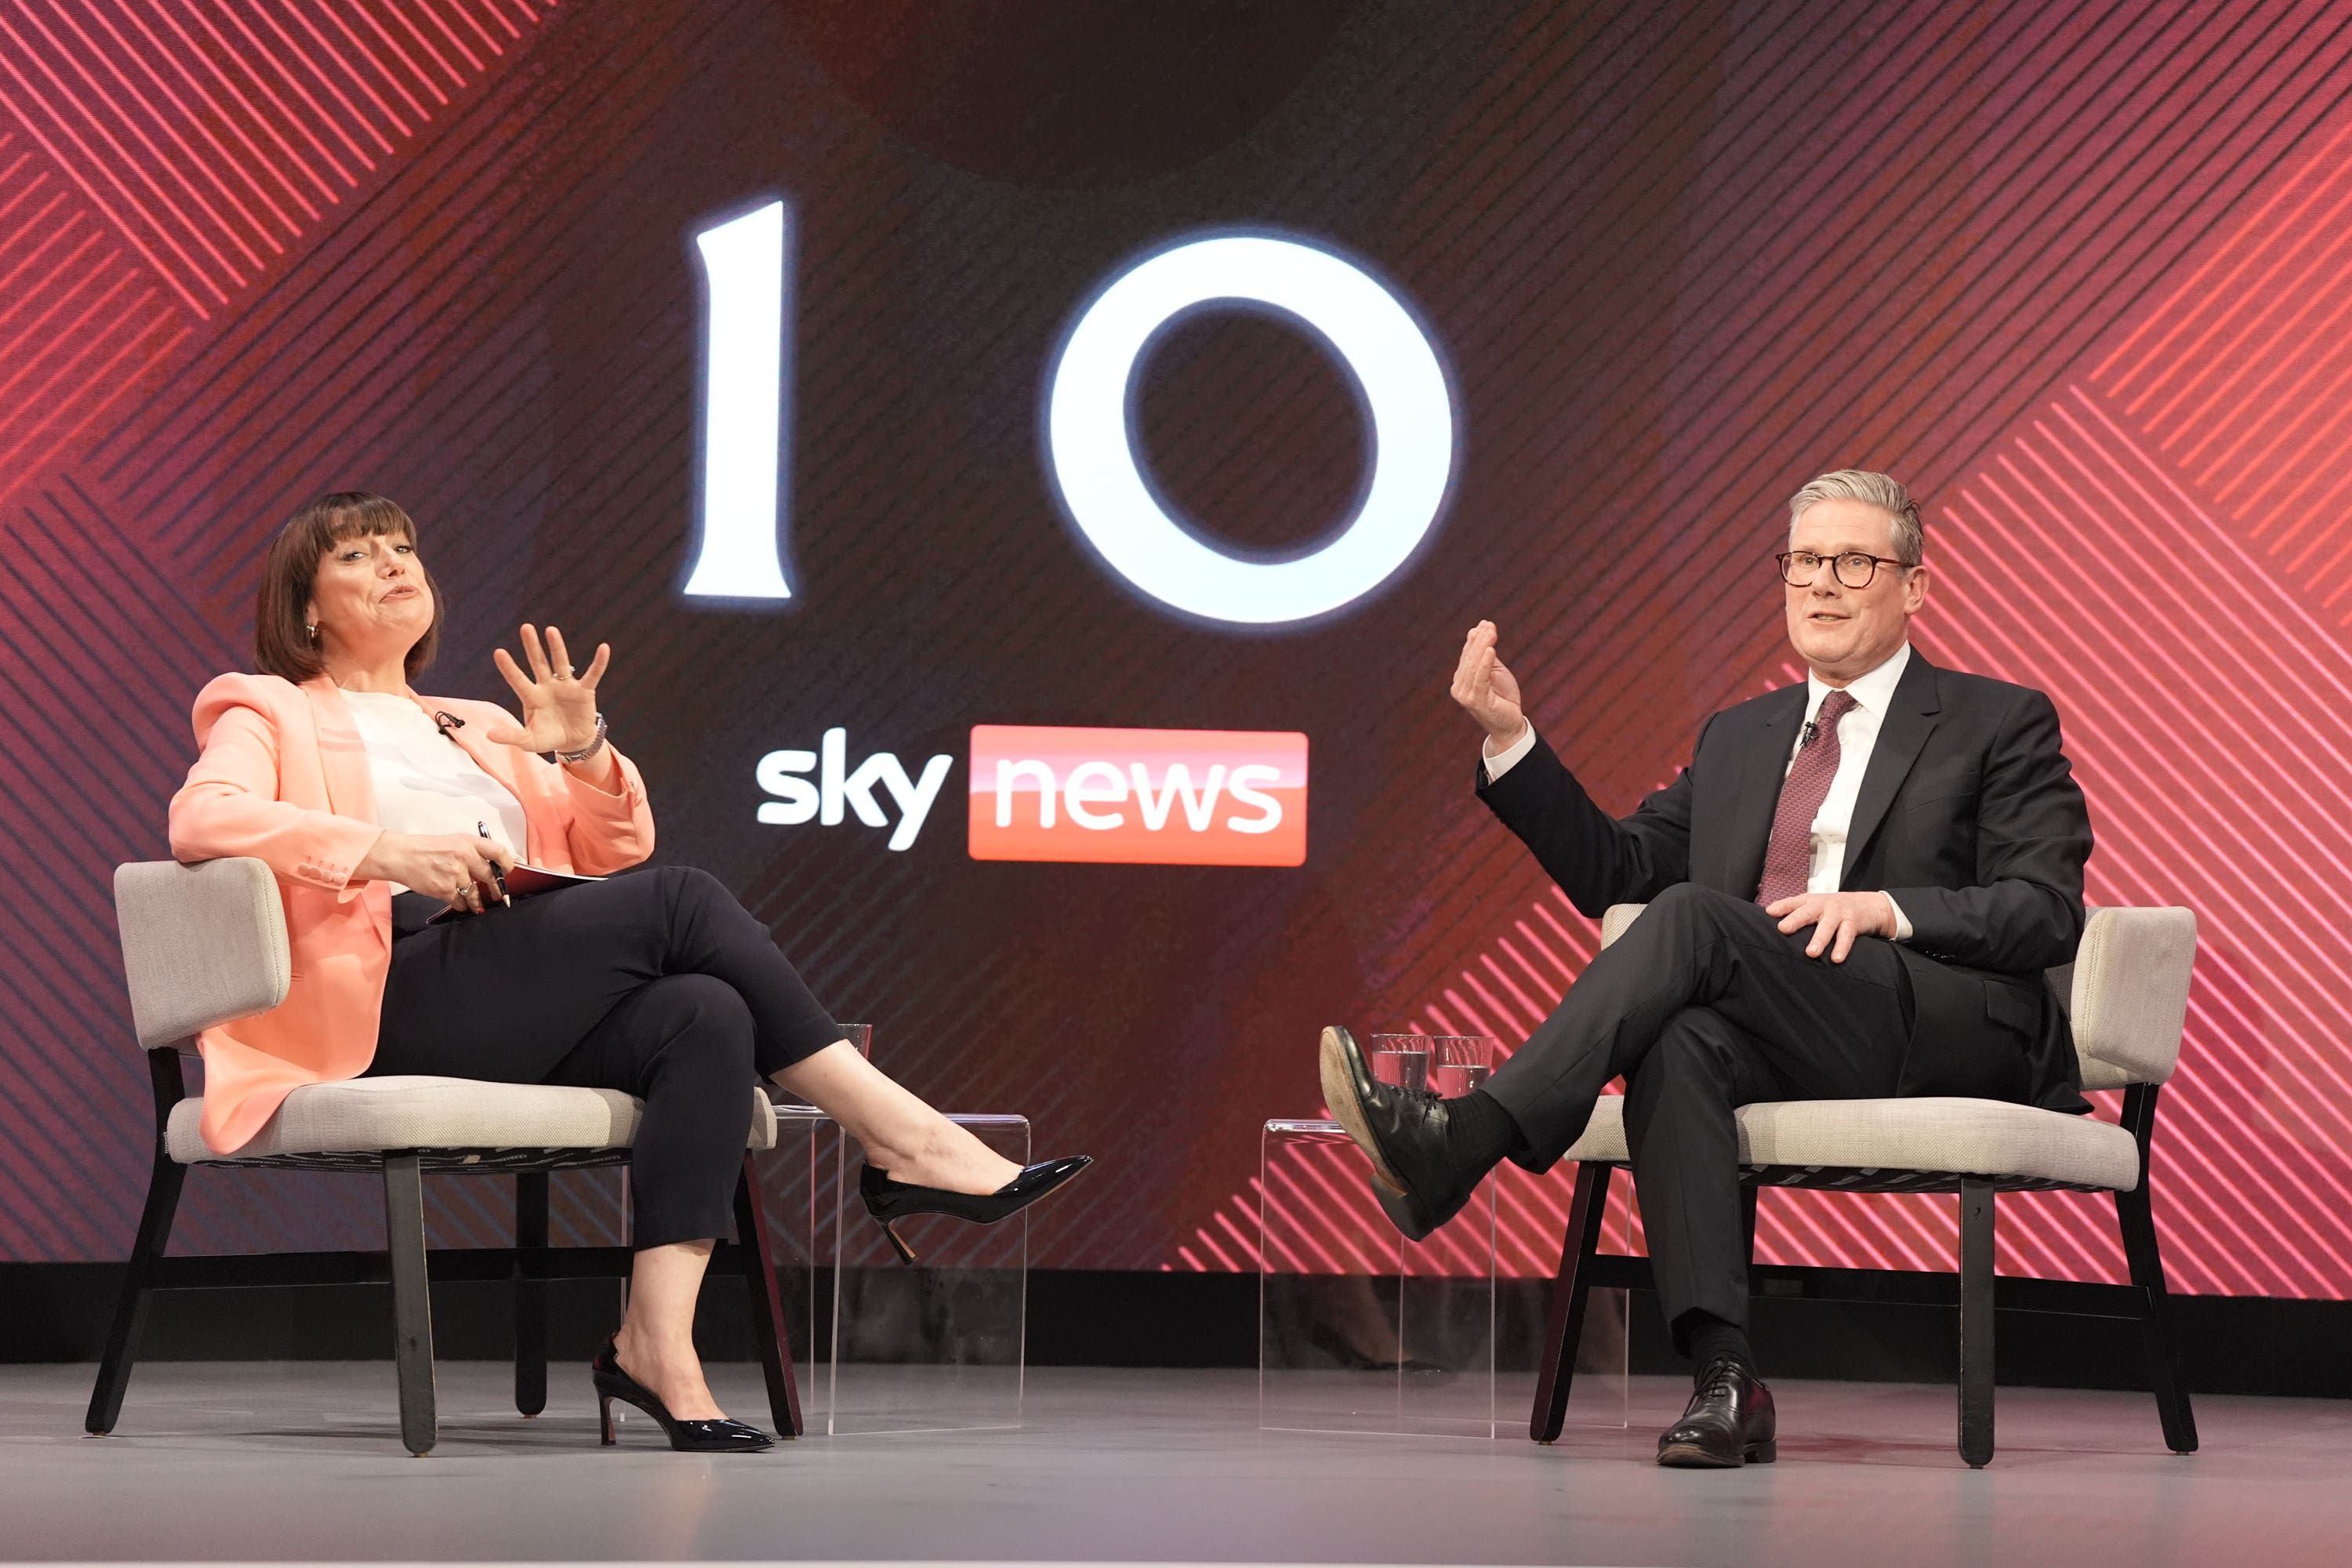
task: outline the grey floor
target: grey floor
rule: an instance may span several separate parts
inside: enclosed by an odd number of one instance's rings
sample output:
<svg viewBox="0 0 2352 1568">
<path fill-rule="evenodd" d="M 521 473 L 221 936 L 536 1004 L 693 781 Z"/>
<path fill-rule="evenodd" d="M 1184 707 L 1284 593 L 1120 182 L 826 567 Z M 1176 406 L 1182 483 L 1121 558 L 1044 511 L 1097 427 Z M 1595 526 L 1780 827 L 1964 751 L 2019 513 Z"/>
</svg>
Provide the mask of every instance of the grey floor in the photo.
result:
<svg viewBox="0 0 2352 1568">
<path fill-rule="evenodd" d="M 1020 1431 L 803 1439 L 762 1456 L 709 1459 L 669 1454 L 641 1422 L 614 1451 L 599 1448 L 584 1377 L 559 1369 L 548 1415 L 526 1423 L 510 1413 L 505 1369 L 479 1363 L 442 1366 L 443 1444 L 417 1460 L 396 1446 L 388 1364 L 154 1363 L 139 1369 L 117 1436 L 79 1436 L 89 1367 L 0 1366 L 0 1558 L 11 1560 L 888 1560 L 1475 1563 L 2342 1563 L 2352 1538 L 2352 1405 L 2210 1397 L 2198 1405 L 2205 1447 L 2192 1458 L 2165 1455 L 2144 1396 L 2011 1389 L 2000 1396 L 2000 1456 L 1988 1472 L 1969 1473 L 1953 1455 L 1950 1392 L 1897 1385 L 1790 1384 L 1780 1387 L 1781 1462 L 1740 1472 L 1659 1471 L 1650 1461 L 1654 1433 L 1681 1405 L 1673 1382 L 1635 1380 L 1629 1431 L 1570 1433 L 1559 1446 L 1259 1432 L 1253 1374 L 1220 1372 L 1034 1371 Z M 719 1395 L 746 1415 L 761 1404 L 751 1368 L 714 1368 Z"/>
</svg>

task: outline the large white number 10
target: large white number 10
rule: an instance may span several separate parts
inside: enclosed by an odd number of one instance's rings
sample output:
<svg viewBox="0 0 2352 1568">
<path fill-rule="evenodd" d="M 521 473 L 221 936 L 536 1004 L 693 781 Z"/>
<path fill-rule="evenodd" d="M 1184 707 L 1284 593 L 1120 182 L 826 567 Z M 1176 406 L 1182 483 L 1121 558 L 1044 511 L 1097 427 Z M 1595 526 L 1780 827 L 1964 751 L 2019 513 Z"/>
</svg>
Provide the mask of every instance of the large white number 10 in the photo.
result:
<svg viewBox="0 0 2352 1568">
<path fill-rule="evenodd" d="M 785 207 L 780 200 L 696 236 L 707 281 L 704 347 L 702 489 L 699 552 L 683 591 L 688 595 L 738 599 L 786 599 L 792 595 L 782 565 L 784 511 L 781 435 L 784 426 Z"/>
<path fill-rule="evenodd" d="M 1107 565 L 1152 598 L 1187 614 L 1230 624 L 1274 625 L 1314 619 L 1358 601 L 1395 574 L 1424 542 L 1444 509 L 1456 454 L 1454 402 L 1433 342 L 1397 297 L 1352 262 L 1316 246 L 1274 236 L 1221 235 L 1178 243 L 1125 269 L 1080 314 L 1054 363 L 1046 408 L 1048 469 L 1072 521 Z M 1371 471 L 1355 513 L 1338 535 L 1307 556 L 1277 563 L 1242 559 L 1202 539 L 1165 510 L 1140 468 L 1129 428 L 1133 376 L 1149 346 L 1170 322 L 1194 308 L 1262 304 L 1307 328 L 1358 380 L 1371 417 Z M 788 384 L 783 331 L 787 293 L 785 205 L 780 200 L 696 236 L 707 279 L 701 541 L 685 594 L 733 600 L 786 600 L 782 443 Z"/>
</svg>

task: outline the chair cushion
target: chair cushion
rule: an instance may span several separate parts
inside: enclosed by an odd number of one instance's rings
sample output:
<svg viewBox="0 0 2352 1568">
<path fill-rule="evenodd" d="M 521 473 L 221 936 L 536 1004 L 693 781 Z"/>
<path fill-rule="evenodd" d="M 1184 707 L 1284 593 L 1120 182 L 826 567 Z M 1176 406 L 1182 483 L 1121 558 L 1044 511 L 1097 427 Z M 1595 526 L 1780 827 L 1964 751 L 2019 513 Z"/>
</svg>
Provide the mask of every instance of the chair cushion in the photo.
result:
<svg viewBox="0 0 2352 1568">
<path fill-rule="evenodd" d="M 1927 1172 L 2019 1178 L 2131 1191 L 2138 1183 L 2138 1149 L 2131 1134 L 2114 1123 L 1993 1100 L 1952 1097 L 1755 1103 L 1736 1111 L 1743 1165 Z M 1566 1160 L 1628 1163 L 1621 1096 L 1604 1096 Z"/>
<path fill-rule="evenodd" d="M 184 1099 L 171 1113 L 166 1142 L 171 1158 L 183 1164 L 301 1154 L 432 1149 L 614 1149 L 632 1146 L 644 1102 L 618 1090 L 563 1086 L 521 1085 L 427 1076 L 386 1076 L 304 1086 L 294 1089 L 254 1139 L 231 1155 L 215 1154 L 204 1144 L 199 1130 L 203 1099 Z M 766 1152 L 777 1142 L 774 1110 L 765 1092 L 750 1086 L 754 1103 L 747 1149 Z"/>
</svg>

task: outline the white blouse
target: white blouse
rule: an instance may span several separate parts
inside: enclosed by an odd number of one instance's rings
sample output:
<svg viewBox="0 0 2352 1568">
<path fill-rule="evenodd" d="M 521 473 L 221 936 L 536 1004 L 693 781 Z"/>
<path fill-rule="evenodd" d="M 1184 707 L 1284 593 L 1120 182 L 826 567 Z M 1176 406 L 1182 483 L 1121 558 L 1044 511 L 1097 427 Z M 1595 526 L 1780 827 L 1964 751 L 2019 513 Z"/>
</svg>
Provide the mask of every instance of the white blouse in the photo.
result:
<svg viewBox="0 0 2352 1568">
<path fill-rule="evenodd" d="M 343 694 L 366 747 L 379 823 L 387 831 L 415 835 L 477 835 L 482 824 L 520 859 L 527 853 L 528 823 L 520 801 L 455 742 L 445 736 L 425 711 L 405 695 L 345 690 Z"/>
</svg>

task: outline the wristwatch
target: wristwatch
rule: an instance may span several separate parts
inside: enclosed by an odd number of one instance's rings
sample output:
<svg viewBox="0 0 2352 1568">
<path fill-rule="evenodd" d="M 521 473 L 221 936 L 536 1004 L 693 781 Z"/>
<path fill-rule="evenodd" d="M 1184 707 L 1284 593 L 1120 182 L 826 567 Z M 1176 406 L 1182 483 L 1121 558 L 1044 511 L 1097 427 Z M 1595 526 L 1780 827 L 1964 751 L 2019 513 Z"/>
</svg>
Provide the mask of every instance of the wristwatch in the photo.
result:
<svg viewBox="0 0 2352 1568">
<path fill-rule="evenodd" d="M 587 746 L 575 752 L 556 751 L 552 753 L 561 763 L 576 764 L 589 760 L 606 743 L 607 725 L 604 716 L 600 712 L 596 715 L 593 737 Z"/>
</svg>

